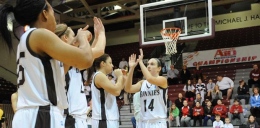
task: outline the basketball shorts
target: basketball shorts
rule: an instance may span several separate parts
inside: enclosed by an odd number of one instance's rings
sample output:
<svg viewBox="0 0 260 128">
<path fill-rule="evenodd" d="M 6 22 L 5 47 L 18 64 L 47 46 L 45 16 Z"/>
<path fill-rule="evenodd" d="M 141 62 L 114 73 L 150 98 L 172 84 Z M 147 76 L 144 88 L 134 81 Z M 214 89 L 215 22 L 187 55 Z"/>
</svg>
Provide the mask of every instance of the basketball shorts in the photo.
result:
<svg viewBox="0 0 260 128">
<path fill-rule="evenodd" d="M 137 127 L 138 128 L 169 128 L 169 124 L 168 121 L 163 119 L 164 120 L 157 119 L 159 120 L 147 121 L 143 121 L 139 122 L 139 123 Z"/>
<path fill-rule="evenodd" d="M 106 121 L 92 119 L 92 128 L 119 128 L 119 122 L 118 121 L 108 120 L 104 120 Z"/>
<path fill-rule="evenodd" d="M 55 106 L 41 106 L 39 107 L 35 107 L 25 108 L 19 109 L 15 114 L 12 123 L 12 128 L 53 128 L 64 128 L 64 123 L 63 110 L 62 110 Z"/>
<path fill-rule="evenodd" d="M 73 117 L 69 115 L 66 117 L 65 124 L 65 128 L 87 128 L 88 126 L 86 119 L 87 118 Z"/>
</svg>

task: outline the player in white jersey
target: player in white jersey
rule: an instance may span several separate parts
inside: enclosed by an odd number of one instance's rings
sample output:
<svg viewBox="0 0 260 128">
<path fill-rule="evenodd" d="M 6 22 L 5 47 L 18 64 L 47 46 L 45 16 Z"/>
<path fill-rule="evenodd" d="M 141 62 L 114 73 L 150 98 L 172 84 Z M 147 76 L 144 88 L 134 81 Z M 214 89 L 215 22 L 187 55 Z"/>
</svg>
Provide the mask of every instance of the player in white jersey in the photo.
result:
<svg viewBox="0 0 260 128">
<path fill-rule="evenodd" d="M 138 128 L 166 128 L 168 127 L 167 116 L 167 87 L 168 87 L 167 83 L 167 79 L 164 77 L 159 75 L 159 74 L 161 70 L 161 64 L 159 60 L 154 58 L 150 59 L 148 62 L 148 64 L 146 68 L 143 62 L 143 52 L 141 48 L 140 50 L 140 54 L 138 59 L 136 61 L 136 56 L 137 55 L 133 54 L 129 57 L 129 73 L 126 80 L 125 91 L 129 92 L 130 93 L 134 93 L 140 91 L 140 101 L 141 111 L 140 120 Z M 133 85 L 132 86 L 132 81 L 134 69 L 139 62 L 140 66 L 143 74 L 146 79 L 146 80 L 139 81 L 139 82 Z"/>
<path fill-rule="evenodd" d="M 121 69 L 116 69 L 114 72 L 117 78 L 117 82 L 116 84 L 112 84 L 112 83 L 108 78 L 106 75 L 112 72 L 113 68 L 112 60 L 110 56 L 107 54 L 105 54 L 100 57 L 96 59 L 95 59 L 93 67 L 94 66 L 96 70 L 96 72 L 93 76 L 91 87 L 92 95 L 92 128 L 118 128 L 119 126 L 119 115 L 118 108 L 116 100 L 116 96 L 118 96 L 123 88 L 123 75 Z"/>
<path fill-rule="evenodd" d="M 7 26 L 7 17 L 10 12 L 13 12 L 15 20 L 22 26 L 29 25 L 31 29 L 27 30 L 21 37 L 17 50 L 17 57 L 18 89 L 18 95 L 17 110 L 14 116 L 12 124 L 12 128 L 64 128 L 63 114 L 63 110 L 68 107 L 65 92 L 64 77 L 64 71 L 60 64 L 62 62 L 67 65 L 71 65 L 80 69 L 84 69 L 88 68 L 92 65 L 93 59 L 91 48 L 87 39 L 92 34 L 84 28 L 79 30 L 77 35 L 73 42 L 79 43 L 79 48 L 74 47 L 66 44 L 53 33 L 56 27 L 54 12 L 50 4 L 45 0 L 17 0 L 15 8 L 14 6 L 6 4 L 2 5 L 0 9 L 0 25 L 1 23 L 0 31 L 4 41 L 11 50 L 13 48 L 11 34 Z"/>
<path fill-rule="evenodd" d="M 81 76 L 80 70 L 74 67 L 71 67 L 66 75 L 66 81 L 67 85 L 66 85 L 68 101 L 69 105 L 68 109 L 68 113 L 66 112 L 67 116 L 65 122 L 65 127 L 85 128 L 88 127 L 86 122 L 87 118 L 87 114 L 88 106 L 86 98 L 84 92 L 84 88 L 82 78 L 82 74 Z M 101 36 L 105 37 L 104 33 L 100 33 L 105 30 L 104 29 L 103 25 L 100 19 L 94 17 L 95 38 L 93 42 L 92 49 L 93 56 L 96 57 L 101 56 L 100 51 L 104 51 L 105 45 L 105 40 L 101 41 L 99 39 L 99 43 L 97 43 L 98 37 Z M 60 24 L 56 26 L 55 34 L 61 38 L 65 43 L 71 43 L 75 36 L 75 34 L 72 30 L 71 28 L 64 24 Z M 78 47 L 78 45 L 73 43 L 71 45 L 74 45 L 72 46 Z M 99 50 L 96 50 L 98 46 Z M 91 39 L 92 38 L 88 39 L 90 41 Z M 89 72 L 91 75 L 90 71 Z"/>
</svg>

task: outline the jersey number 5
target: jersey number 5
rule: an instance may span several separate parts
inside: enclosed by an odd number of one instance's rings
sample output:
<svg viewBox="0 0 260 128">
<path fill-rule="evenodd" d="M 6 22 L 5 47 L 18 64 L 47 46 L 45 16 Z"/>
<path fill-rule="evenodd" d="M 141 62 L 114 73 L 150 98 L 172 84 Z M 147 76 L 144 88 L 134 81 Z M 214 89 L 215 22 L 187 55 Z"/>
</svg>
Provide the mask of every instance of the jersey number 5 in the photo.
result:
<svg viewBox="0 0 260 128">
<path fill-rule="evenodd" d="M 152 99 L 148 106 L 148 110 L 149 108 L 152 112 L 154 108 L 154 99 Z M 146 106 L 146 104 L 147 100 L 144 100 L 144 107 L 145 113 L 147 111 Z"/>
<path fill-rule="evenodd" d="M 17 63 L 19 65 L 18 70 L 18 74 L 17 75 L 19 79 L 20 74 L 21 72 L 21 79 L 18 80 L 18 87 L 21 85 L 23 85 L 25 81 L 24 74 L 24 69 L 19 63 L 20 59 L 25 57 L 25 53 L 24 52 L 20 52 L 20 56 Z"/>
</svg>

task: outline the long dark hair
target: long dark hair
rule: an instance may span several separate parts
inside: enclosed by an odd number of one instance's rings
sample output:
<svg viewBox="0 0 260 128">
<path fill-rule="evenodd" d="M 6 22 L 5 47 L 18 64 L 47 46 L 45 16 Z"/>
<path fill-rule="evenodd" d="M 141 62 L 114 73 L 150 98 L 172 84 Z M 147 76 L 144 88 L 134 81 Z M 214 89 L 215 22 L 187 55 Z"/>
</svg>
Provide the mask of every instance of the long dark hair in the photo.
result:
<svg viewBox="0 0 260 128">
<path fill-rule="evenodd" d="M 190 79 L 188 79 L 186 83 L 186 89 L 188 92 L 188 86 L 191 86 L 189 87 L 193 86 Z M 188 81 L 190 81 L 190 84 L 188 84 Z"/>
<path fill-rule="evenodd" d="M 43 0 L 16 0 L 16 5 L 14 8 L 12 5 L 8 4 L 3 5 L 0 9 L 0 33 L 9 49 L 13 49 L 12 43 L 12 39 L 10 31 L 9 31 L 7 26 L 8 24 L 8 19 L 7 21 L 8 15 L 9 13 L 13 12 L 15 20 L 21 25 L 23 26 L 28 25 L 32 26 L 37 20 L 38 16 L 41 12 L 43 10 L 48 10 L 47 1 Z"/>
<path fill-rule="evenodd" d="M 94 61 L 93 67 L 94 65 L 95 70 L 101 69 L 100 68 L 100 63 L 102 62 L 106 62 L 106 61 L 110 56 L 108 54 L 104 54 L 98 58 L 97 57 Z"/>
</svg>

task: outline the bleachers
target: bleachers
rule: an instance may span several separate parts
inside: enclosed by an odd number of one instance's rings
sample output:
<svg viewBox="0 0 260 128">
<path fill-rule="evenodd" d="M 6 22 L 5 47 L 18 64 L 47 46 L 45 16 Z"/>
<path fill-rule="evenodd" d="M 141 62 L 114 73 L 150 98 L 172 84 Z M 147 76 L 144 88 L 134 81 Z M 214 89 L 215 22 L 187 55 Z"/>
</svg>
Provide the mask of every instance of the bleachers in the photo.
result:
<svg viewBox="0 0 260 128">
<path fill-rule="evenodd" d="M 251 62 L 249 63 L 244 63 L 232 64 L 213 66 L 206 66 L 201 68 L 203 75 L 205 75 L 207 79 L 206 79 L 203 81 L 206 85 L 207 83 L 209 78 L 213 79 L 213 82 L 216 82 L 217 75 L 221 75 L 229 77 L 233 80 L 235 81 L 236 75 L 236 70 L 239 69 L 248 69 L 252 68 L 252 65 L 255 64 L 260 64 L 260 62 Z M 181 93 L 185 96 L 185 94 L 183 90 L 184 84 L 179 84 L 175 85 L 169 85 L 168 91 L 169 99 L 173 102 L 178 98 L 178 94 Z M 225 104 L 225 106 L 229 107 L 230 103 L 225 100 L 222 100 L 223 104 Z M 243 74 L 247 74 L 248 75 L 250 71 L 246 70 L 248 71 Z M 193 68 L 188 69 L 192 72 L 194 68 Z M 189 105 L 192 105 L 192 102 L 188 102 Z M 247 81 L 246 78 L 245 81 Z M 226 98 L 225 96 L 224 99 Z"/>
<path fill-rule="evenodd" d="M 2 101 L 9 102 L 10 102 L 11 96 L 11 94 L 15 92 L 17 87 L 17 86 L 8 81 L 7 82 L 4 78 L 0 77 L 0 103 L 4 102 Z"/>
<path fill-rule="evenodd" d="M 212 49 L 225 48 L 242 46 L 258 44 L 260 43 L 260 26 L 255 27 L 241 28 L 237 29 L 224 31 L 215 32 L 215 38 L 206 40 L 202 40 L 198 41 L 198 44 L 196 48 L 195 47 L 195 51 L 208 50 Z"/>
</svg>

